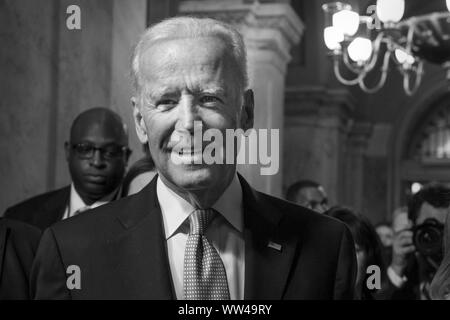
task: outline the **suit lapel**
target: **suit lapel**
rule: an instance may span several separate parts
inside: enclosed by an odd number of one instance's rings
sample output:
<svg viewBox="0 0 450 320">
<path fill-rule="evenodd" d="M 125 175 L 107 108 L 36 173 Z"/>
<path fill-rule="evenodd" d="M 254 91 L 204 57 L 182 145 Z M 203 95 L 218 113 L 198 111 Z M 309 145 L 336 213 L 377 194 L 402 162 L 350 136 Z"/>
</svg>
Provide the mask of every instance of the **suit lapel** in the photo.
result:
<svg viewBox="0 0 450 320">
<path fill-rule="evenodd" d="M 156 194 L 156 176 L 149 185 L 131 199 L 127 212 L 118 213 L 118 218 L 125 231 L 111 247 L 111 253 L 118 254 L 117 261 L 124 261 L 126 265 L 133 266 L 129 288 L 133 288 L 134 297 L 152 299 L 175 299 L 167 251 L 167 242 L 165 238 L 161 212 Z M 278 209 L 273 207 L 252 189 L 243 178 L 239 176 L 242 185 L 244 205 L 245 270 L 244 299 L 281 299 L 284 293 L 293 261 L 299 247 L 296 236 L 294 239 L 285 237 L 282 215 Z M 130 278 L 130 270 L 124 267 L 126 274 L 123 278 Z M 121 279 L 119 267 L 116 279 Z"/>
<path fill-rule="evenodd" d="M 126 230 L 112 247 L 112 250 L 121 255 L 117 261 L 122 261 L 126 266 L 122 269 L 126 272 L 125 279 L 132 277 L 125 286 L 133 290 L 132 294 L 136 297 L 146 299 L 175 299 L 167 251 L 167 242 L 165 237 L 161 212 L 156 194 L 156 176 L 150 184 L 134 197 L 130 201 L 127 212 L 122 212 L 118 215 L 118 219 Z M 131 273 L 127 266 L 133 266 Z"/>
<path fill-rule="evenodd" d="M 66 208 L 69 202 L 70 196 L 70 186 L 60 189 L 60 191 L 46 201 L 42 210 L 42 212 L 37 215 L 34 215 L 36 220 L 34 223 L 42 229 L 46 228 L 61 220 L 64 214 Z"/>
<path fill-rule="evenodd" d="M 287 284 L 289 273 L 298 247 L 297 238 L 289 239 L 284 236 L 282 215 L 279 211 L 280 209 L 275 208 L 261 198 L 246 182 L 241 176 L 239 176 L 243 190 L 244 208 L 244 221 L 245 229 L 244 233 L 245 243 L 245 272 L 244 299 L 273 299 L 278 300 L 282 298 Z"/>
</svg>

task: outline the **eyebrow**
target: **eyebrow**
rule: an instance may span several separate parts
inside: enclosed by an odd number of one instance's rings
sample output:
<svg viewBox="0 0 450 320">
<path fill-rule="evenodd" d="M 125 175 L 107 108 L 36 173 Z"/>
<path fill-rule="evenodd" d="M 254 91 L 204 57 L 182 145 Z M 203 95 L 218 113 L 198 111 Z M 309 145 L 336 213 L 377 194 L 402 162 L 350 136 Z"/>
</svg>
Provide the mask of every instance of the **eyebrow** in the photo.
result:
<svg viewBox="0 0 450 320">
<path fill-rule="evenodd" d="M 148 92 L 144 95 L 152 100 L 157 100 L 163 97 L 170 96 L 179 95 L 180 91 L 176 89 L 172 89 L 168 87 L 162 87 L 155 90 L 147 90 L 150 92 Z M 224 88 L 215 86 L 216 87 L 199 88 L 197 87 L 193 89 L 190 89 L 189 92 L 193 94 L 197 94 L 206 93 L 218 95 L 225 97 L 228 97 L 227 92 Z"/>
<path fill-rule="evenodd" d="M 145 90 L 148 91 L 144 93 L 144 95 L 146 98 L 150 98 L 152 100 L 156 100 L 162 97 L 169 95 L 173 95 L 175 93 L 169 87 L 165 86 L 166 87 L 161 87 L 154 90 Z"/>
<path fill-rule="evenodd" d="M 226 90 L 220 87 L 215 87 L 211 88 L 207 88 L 203 90 L 199 90 L 200 92 L 205 93 L 209 93 L 218 95 L 227 96 L 226 91 Z"/>
</svg>

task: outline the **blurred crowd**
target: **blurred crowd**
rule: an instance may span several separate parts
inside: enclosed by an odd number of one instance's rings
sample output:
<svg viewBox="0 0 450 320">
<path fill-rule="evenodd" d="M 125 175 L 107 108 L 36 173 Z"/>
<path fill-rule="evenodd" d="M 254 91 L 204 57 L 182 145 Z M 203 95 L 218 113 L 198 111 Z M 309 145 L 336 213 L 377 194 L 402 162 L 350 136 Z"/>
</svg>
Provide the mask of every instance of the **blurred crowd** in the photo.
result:
<svg viewBox="0 0 450 320">
<path fill-rule="evenodd" d="M 420 190 L 413 194 L 406 205 L 398 208 L 392 213 L 392 221 L 384 221 L 374 225 L 361 213 L 357 213 L 350 208 L 342 206 L 328 207 L 328 200 L 325 190 L 319 183 L 308 180 L 302 180 L 291 185 L 288 189 L 286 198 L 301 205 L 344 222 L 351 231 L 355 244 L 355 250 L 357 255 L 358 271 L 355 292 L 355 297 L 362 299 L 411 300 L 450 299 L 450 221 L 448 217 L 450 202 L 450 188 L 440 183 L 432 183 L 422 186 Z M 373 270 L 370 266 L 378 266 L 380 271 L 379 286 L 375 287 L 368 282 Z"/>
</svg>

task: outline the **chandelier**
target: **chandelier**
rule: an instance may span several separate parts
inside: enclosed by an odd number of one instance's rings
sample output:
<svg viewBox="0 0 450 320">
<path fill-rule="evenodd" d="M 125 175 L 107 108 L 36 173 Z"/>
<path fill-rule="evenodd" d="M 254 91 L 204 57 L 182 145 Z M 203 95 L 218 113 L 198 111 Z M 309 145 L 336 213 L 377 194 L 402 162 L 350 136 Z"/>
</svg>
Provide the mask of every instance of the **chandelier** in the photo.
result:
<svg viewBox="0 0 450 320">
<path fill-rule="evenodd" d="M 447 70 L 447 80 L 450 80 L 450 0 L 446 0 L 447 11 L 436 12 L 415 16 L 402 20 L 405 9 L 405 0 L 377 0 L 373 15 L 361 16 L 352 9 L 351 5 L 340 2 L 325 3 L 322 7 L 325 17 L 324 42 L 333 61 L 333 67 L 337 80 L 346 85 L 358 85 L 364 92 L 373 93 L 382 88 L 385 83 L 391 61 L 397 66 L 403 78 L 403 87 L 407 95 L 413 95 L 420 85 L 424 70 L 423 64 L 424 60 L 441 65 Z M 376 81 L 367 81 L 367 75 L 377 68 L 381 71 Z M 341 70 L 343 66 L 346 70 L 344 76 Z M 367 82 L 376 82 L 370 87 Z"/>
</svg>

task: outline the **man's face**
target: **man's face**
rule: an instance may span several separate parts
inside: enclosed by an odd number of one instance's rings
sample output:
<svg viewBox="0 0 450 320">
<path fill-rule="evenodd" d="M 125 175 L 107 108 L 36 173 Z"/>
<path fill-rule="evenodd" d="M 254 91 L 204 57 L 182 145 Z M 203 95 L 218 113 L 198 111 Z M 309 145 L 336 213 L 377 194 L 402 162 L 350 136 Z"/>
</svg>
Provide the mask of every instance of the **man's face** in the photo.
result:
<svg viewBox="0 0 450 320">
<path fill-rule="evenodd" d="M 127 144 L 123 133 L 123 129 L 114 125 L 106 123 L 88 121 L 87 123 L 78 124 L 71 138 L 70 143 L 66 144 L 66 157 L 68 162 L 72 180 L 77 191 L 86 204 L 90 204 L 114 191 L 118 187 L 122 180 L 127 162 L 127 156 L 124 152 L 123 156 L 111 157 L 107 154 L 101 154 L 100 150 L 95 150 L 91 158 L 87 158 L 79 154 L 72 146 L 81 144 L 87 146 L 93 146 L 97 148 L 103 148 L 108 151 L 118 150 Z"/>
<path fill-rule="evenodd" d="M 235 164 L 219 164 L 193 163 L 210 142 L 195 141 L 195 144 L 203 150 L 194 150 L 194 121 L 201 121 L 204 130 L 212 128 L 220 130 L 224 138 L 226 129 L 248 129 L 252 121 L 245 111 L 247 107 L 253 108 L 252 102 L 242 109 L 245 100 L 237 87 L 235 65 L 227 51 L 230 51 L 219 38 L 205 37 L 199 39 L 187 39 L 165 40 L 144 52 L 141 60 L 143 79 L 143 88 L 140 97 L 134 98 L 135 107 L 134 111 L 138 135 L 142 143 L 148 142 L 152 157 L 162 179 L 174 187 L 193 191 L 213 187 L 230 181 L 235 171 Z M 181 164 L 173 159 L 183 160 Z M 183 149 L 181 155 L 179 149 Z M 248 91 L 245 96 L 252 92 Z"/>
<path fill-rule="evenodd" d="M 327 200 L 325 193 L 321 189 L 313 187 L 305 187 L 307 188 L 302 188 L 299 192 L 297 196 L 297 203 L 308 208 L 320 213 L 324 212 L 328 209 Z"/>
<path fill-rule="evenodd" d="M 424 202 L 421 207 L 418 214 L 416 221 L 416 225 L 418 225 L 422 224 L 425 220 L 429 218 L 433 218 L 442 223 L 443 224 L 445 224 L 445 218 L 449 211 L 449 208 L 436 208 L 426 202 Z"/>
</svg>

